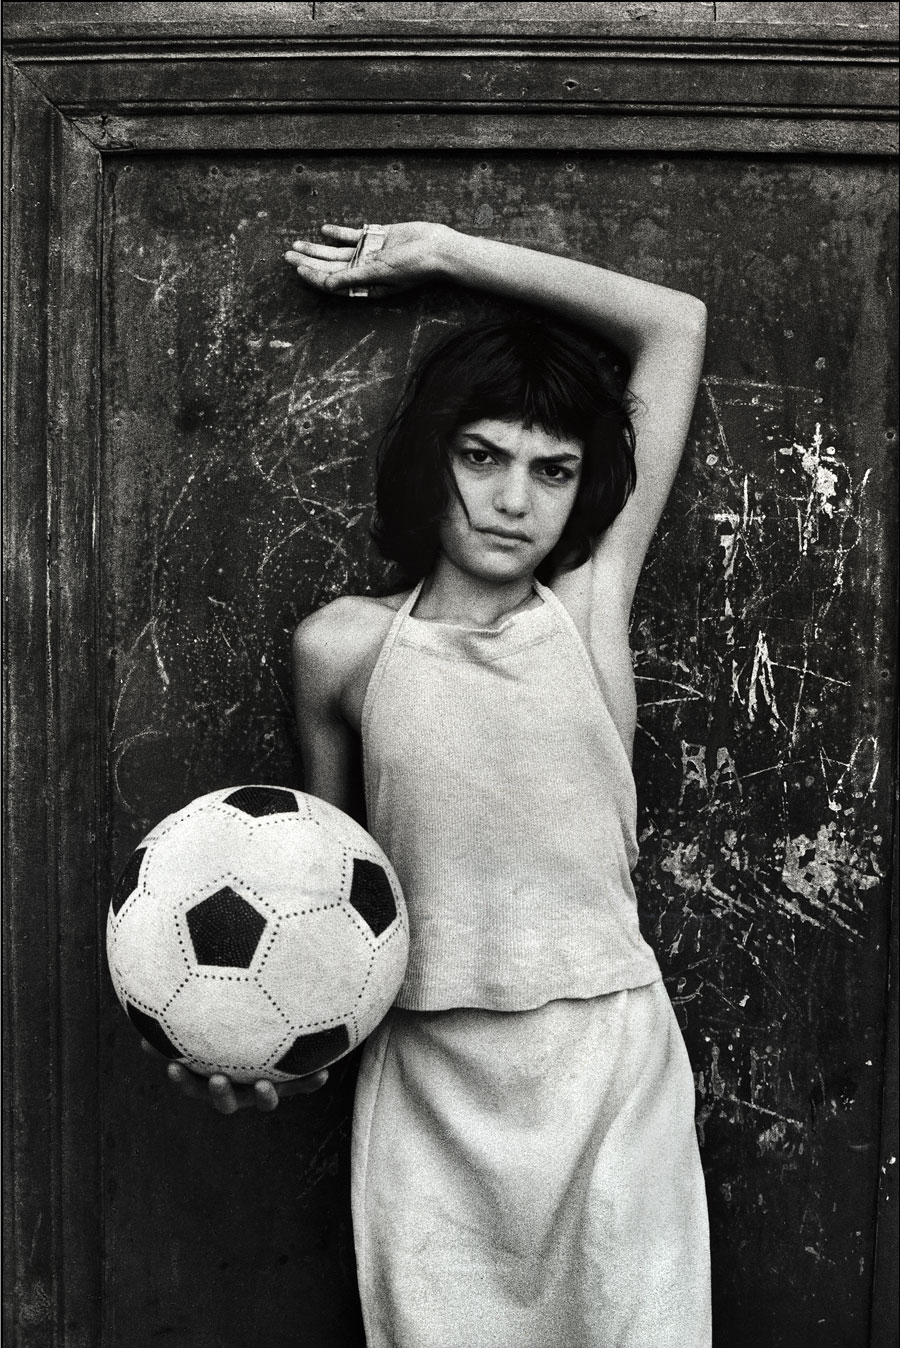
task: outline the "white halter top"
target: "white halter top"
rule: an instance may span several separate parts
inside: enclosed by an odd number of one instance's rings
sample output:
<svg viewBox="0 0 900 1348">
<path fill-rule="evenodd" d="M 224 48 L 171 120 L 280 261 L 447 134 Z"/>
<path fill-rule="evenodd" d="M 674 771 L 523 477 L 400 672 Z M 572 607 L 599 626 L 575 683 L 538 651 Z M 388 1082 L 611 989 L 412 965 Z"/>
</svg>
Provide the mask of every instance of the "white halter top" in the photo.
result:
<svg viewBox="0 0 900 1348">
<path fill-rule="evenodd" d="M 651 983 L 661 976 L 653 952 L 640 935 L 631 871 L 637 860 L 635 787 L 628 755 L 613 721 L 586 648 L 567 610 L 551 590 L 534 582 L 542 604 L 521 610 L 493 628 L 474 628 L 412 617 L 421 582 L 397 612 L 371 676 L 363 708 L 362 735 L 368 826 L 397 871 L 408 904 L 411 940 L 409 966 L 396 1004 L 416 1011 L 474 1007 L 522 1011 L 558 998 L 585 998 Z"/>
</svg>

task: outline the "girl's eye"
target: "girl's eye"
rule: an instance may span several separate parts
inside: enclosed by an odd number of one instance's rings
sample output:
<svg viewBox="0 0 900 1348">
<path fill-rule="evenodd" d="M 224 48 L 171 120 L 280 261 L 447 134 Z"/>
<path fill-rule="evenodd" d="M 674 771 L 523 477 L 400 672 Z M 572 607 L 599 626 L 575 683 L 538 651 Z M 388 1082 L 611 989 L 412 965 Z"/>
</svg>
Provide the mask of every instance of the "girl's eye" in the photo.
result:
<svg viewBox="0 0 900 1348">
<path fill-rule="evenodd" d="M 494 462 L 493 458 L 488 450 L 478 449 L 470 449 L 463 452 L 463 456 L 466 461 L 476 466 L 484 466 Z"/>
<path fill-rule="evenodd" d="M 572 480 L 574 475 L 571 470 L 560 464 L 549 463 L 543 466 L 541 472 L 547 479 L 555 483 L 566 483 Z"/>
</svg>

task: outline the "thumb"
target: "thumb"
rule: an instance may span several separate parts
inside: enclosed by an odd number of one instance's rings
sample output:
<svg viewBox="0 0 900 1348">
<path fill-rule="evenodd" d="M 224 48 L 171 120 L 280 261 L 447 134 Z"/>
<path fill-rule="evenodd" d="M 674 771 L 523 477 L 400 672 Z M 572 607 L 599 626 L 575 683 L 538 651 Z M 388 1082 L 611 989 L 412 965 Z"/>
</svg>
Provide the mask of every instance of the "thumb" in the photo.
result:
<svg viewBox="0 0 900 1348">
<path fill-rule="evenodd" d="M 292 1096 L 290 1095 L 312 1093 L 320 1088 L 327 1082 L 329 1075 L 327 1069 L 320 1069 L 319 1071 L 278 1085 L 277 1090 L 279 1096 Z"/>
</svg>

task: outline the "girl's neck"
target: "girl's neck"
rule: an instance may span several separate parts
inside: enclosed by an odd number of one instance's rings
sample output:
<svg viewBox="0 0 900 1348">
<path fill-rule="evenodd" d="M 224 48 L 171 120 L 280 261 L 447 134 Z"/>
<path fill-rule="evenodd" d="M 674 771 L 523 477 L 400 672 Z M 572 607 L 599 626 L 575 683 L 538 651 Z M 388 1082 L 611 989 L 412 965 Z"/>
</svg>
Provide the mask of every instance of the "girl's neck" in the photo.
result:
<svg viewBox="0 0 900 1348">
<path fill-rule="evenodd" d="M 440 556 L 434 569 L 426 578 L 416 608 L 416 615 L 424 619 L 484 627 L 494 626 L 513 613 L 522 609 L 535 597 L 533 576 L 518 577 L 509 581 L 490 582 L 462 571 L 444 558 Z"/>
</svg>

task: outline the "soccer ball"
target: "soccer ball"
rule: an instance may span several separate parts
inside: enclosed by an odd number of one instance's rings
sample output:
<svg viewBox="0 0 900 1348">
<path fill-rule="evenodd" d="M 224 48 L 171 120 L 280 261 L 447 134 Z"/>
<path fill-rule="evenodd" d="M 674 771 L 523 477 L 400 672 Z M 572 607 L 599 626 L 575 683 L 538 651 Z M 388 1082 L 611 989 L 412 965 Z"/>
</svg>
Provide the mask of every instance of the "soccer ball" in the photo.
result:
<svg viewBox="0 0 900 1348">
<path fill-rule="evenodd" d="M 315 797 L 283 787 L 246 786 L 207 793 L 165 819 L 147 835 L 126 863 L 113 895 L 107 923 L 107 957 L 116 994 L 130 1020 L 150 1045 L 199 1074 L 225 1073 L 235 1082 L 284 1081 L 324 1068 L 354 1048 L 382 1020 L 399 991 L 408 955 L 408 922 L 400 886 L 388 859 L 368 833 L 340 810 Z"/>
</svg>

